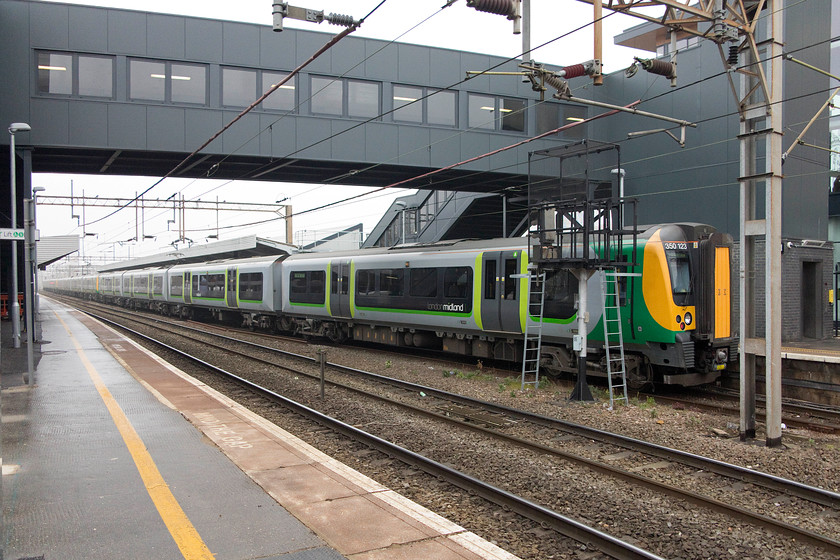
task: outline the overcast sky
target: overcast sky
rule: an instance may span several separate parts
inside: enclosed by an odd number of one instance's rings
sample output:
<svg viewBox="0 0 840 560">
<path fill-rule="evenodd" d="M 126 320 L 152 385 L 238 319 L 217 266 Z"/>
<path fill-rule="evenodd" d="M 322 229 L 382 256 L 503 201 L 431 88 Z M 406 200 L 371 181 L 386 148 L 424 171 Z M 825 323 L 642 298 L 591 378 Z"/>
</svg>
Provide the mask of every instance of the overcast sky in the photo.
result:
<svg viewBox="0 0 840 560">
<path fill-rule="evenodd" d="M 435 46 L 516 58 L 522 51 L 522 35 L 513 35 L 511 22 L 500 16 L 478 12 L 466 6 L 466 0 L 459 0 L 450 8 L 439 10 L 446 0 L 387 0 L 353 35 Z M 371 190 L 363 188 L 257 182 L 167 179 L 150 191 L 146 198 L 164 199 L 176 193 L 190 200 L 271 203 L 286 197 L 296 213 Z M 113 217 L 89 225 L 84 252 L 87 257 L 126 259 L 131 250 L 131 257 L 152 254 L 171 249 L 170 243 L 177 238 L 177 230 L 167 223 L 172 217 L 172 211 L 147 210 L 142 233 L 156 237 L 141 244 L 124 242 L 136 235 L 134 209 L 125 209 Z M 119 0 L 75 3 L 272 25 L 271 0 L 241 0 L 236 2 L 180 1 L 146 0 L 142 3 Z M 295 231 L 328 233 L 363 222 L 368 234 L 394 198 L 414 191 L 388 191 L 329 209 L 300 215 L 293 219 Z M 33 185 L 46 187 L 44 195 L 69 196 L 72 181 L 75 196 L 133 197 L 155 183 L 156 178 L 37 174 L 33 178 Z M 186 218 L 187 237 L 198 243 L 208 242 L 207 236 L 215 234 L 218 221 L 220 239 L 230 239 L 250 234 L 284 240 L 285 227 L 281 220 L 250 227 L 230 227 L 266 219 L 264 214 L 190 212 Z M 532 48 L 591 23 L 593 6 L 572 0 L 532 0 Z M 590 26 L 534 52 L 532 58 L 540 62 L 557 65 L 570 65 L 593 58 L 593 37 Z M 608 73 L 630 66 L 633 56 L 644 53 L 613 45 L 612 36 L 640 22 L 636 19 L 616 14 L 604 19 L 604 71 Z M 38 205 L 38 226 L 43 236 L 83 233 L 69 207 Z M 380 0 L 292 0 L 290 5 L 350 15 L 358 19 L 370 12 Z M 318 25 L 286 19 L 284 26 L 336 33 L 342 28 L 324 23 Z M 88 223 L 109 214 L 114 209 L 85 208 Z M 407 34 L 403 33 L 432 16 Z"/>
</svg>

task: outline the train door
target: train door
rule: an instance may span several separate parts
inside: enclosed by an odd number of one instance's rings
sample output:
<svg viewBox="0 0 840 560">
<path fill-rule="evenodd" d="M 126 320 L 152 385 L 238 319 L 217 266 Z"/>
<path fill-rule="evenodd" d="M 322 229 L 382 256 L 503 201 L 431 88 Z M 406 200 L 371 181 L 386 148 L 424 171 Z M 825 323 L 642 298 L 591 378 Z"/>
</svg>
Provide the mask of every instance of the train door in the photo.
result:
<svg viewBox="0 0 840 560">
<path fill-rule="evenodd" d="M 482 257 L 482 291 L 481 318 L 484 329 L 488 331 L 522 332 L 520 318 L 520 281 L 512 276 L 519 274 L 522 255 L 521 251 L 485 252 Z"/>
<path fill-rule="evenodd" d="M 227 268 L 226 289 L 226 305 L 230 308 L 238 308 L 237 293 L 237 270 L 235 267 Z"/>
<path fill-rule="evenodd" d="M 332 316 L 337 317 L 350 317 L 350 260 L 341 260 L 339 261 L 332 261 L 330 265 L 330 311 Z"/>
<path fill-rule="evenodd" d="M 185 304 L 192 304 L 192 276 L 190 272 L 185 272 L 183 276 L 183 296 Z"/>
</svg>

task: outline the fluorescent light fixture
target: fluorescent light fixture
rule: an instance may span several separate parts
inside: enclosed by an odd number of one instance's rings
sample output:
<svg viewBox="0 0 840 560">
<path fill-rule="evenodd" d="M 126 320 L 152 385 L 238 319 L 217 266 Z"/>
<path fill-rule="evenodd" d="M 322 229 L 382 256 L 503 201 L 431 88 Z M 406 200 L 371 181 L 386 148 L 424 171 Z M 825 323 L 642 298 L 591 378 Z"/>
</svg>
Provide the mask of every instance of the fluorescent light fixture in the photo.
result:
<svg viewBox="0 0 840 560">
<path fill-rule="evenodd" d="M 513 109 L 502 108 L 501 107 L 500 112 L 505 113 L 513 112 Z"/>
<path fill-rule="evenodd" d="M 40 70 L 62 71 L 66 71 L 67 69 L 66 67 L 60 66 L 55 66 L 39 65 L 38 68 Z"/>
<path fill-rule="evenodd" d="M 173 75 L 171 77 L 172 80 L 178 80 L 187 81 L 191 80 L 191 77 L 187 76 L 183 76 Z M 167 77 L 163 74 L 150 74 L 150 77 L 158 79 L 164 79 Z"/>
<path fill-rule="evenodd" d="M 394 96 L 392 100 L 399 101 L 413 102 L 417 100 L 416 98 L 405 97 L 399 96 Z"/>
<path fill-rule="evenodd" d="M 586 119 L 582 118 L 576 117 L 567 117 L 566 119 L 567 121 L 578 122 L 582 122 Z"/>
<path fill-rule="evenodd" d="M 282 85 L 277 89 L 283 89 L 294 90 L 295 88 L 295 86 L 289 85 Z M 276 84 L 271 84 L 271 86 L 272 88 L 276 86 Z"/>
<path fill-rule="evenodd" d="M 496 109 L 493 107 L 487 106 L 483 106 L 479 108 L 482 110 L 485 110 L 493 112 Z"/>
</svg>

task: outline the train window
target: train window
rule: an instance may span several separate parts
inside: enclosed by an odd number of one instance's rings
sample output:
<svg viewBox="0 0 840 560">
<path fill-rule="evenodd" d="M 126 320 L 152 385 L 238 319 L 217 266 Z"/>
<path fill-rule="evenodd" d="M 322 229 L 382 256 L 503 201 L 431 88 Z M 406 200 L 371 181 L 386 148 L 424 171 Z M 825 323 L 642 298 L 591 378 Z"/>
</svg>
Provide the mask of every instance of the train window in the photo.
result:
<svg viewBox="0 0 840 560">
<path fill-rule="evenodd" d="M 148 277 L 144 275 L 134 277 L 133 288 L 134 293 L 148 294 Z"/>
<path fill-rule="evenodd" d="M 410 270 L 410 276 L 409 294 L 411 297 L 432 298 L 437 297 L 438 281 L 438 268 L 415 268 Z"/>
<path fill-rule="evenodd" d="M 579 285 L 578 279 L 568 270 L 557 270 L 548 272 L 546 279 L 544 298 L 544 316 L 551 318 L 568 319 L 576 314 L 576 307 L 575 302 L 578 291 Z"/>
<path fill-rule="evenodd" d="M 484 293 L 484 299 L 496 299 L 496 261 L 486 261 L 484 268 L 484 276 L 485 280 Z"/>
<path fill-rule="evenodd" d="M 447 299 L 464 299 L 469 298 L 472 291 L 472 269 L 468 267 L 449 267 L 444 269 L 443 285 L 444 295 Z"/>
<path fill-rule="evenodd" d="M 193 276 L 192 283 L 192 297 L 201 298 L 208 298 L 223 299 L 225 292 L 225 273 L 216 273 L 214 274 L 197 274 Z"/>
<path fill-rule="evenodd" d="M 690 264 L 688 251 L 680 250 L 666 249 L 666 256 L 672 284 L 672 291 L 674 295 L 682 295 L 690 293 L 691 289 L 690 282 Z"/>
<path fill-rule="evenodd" d="M 162 275 L 158 276 L 153 276 L 153 295 L 163 295 L 163 276 Z"/>
<path fill-rule="evenodd" d="M 505 259 L 505 271 L 504 294 L 503 299 L 508 300 L 515 300 L 517 296 L 517 281 L 511 276 L 517 273 L 517 259 Z"/>
<path fill-rule="evenodd" d="M 326 273 L 322 270 L 317 270 L 313 271 L 292 271 L 290 274 L 290 280 L 289 299 L 291 303 L 297 303 L 324 304 L 325 299 L 326 279 Z"/>
<path fill-rule="evenodd" d="M 243 273 L 239 275 L 239 283 L 238 296 L 241 301 L 247 301 L 258 302 L 262 301 L 263 289 L 263 273 L 255 272 L 257 273 Z"/>
<path fill-rule="evenodd" d="M 361 270 L 357 272 L 356 293 L 359 295 L 373 295 L 375 292 L 375 287 L 376 271 L 372 270 Z"/>
<path fill-rule="evenodd" d="M 170 277 L 170 296 L 177 297 L 183 297 L 183 275 L 174 275 Z"/>
<path fill-rule="evenodd" d="M 379 271 L 379 289 L 381 295 L 394 296 L 404 296 L 404 269 L 384 269 Z"/>
</svg>

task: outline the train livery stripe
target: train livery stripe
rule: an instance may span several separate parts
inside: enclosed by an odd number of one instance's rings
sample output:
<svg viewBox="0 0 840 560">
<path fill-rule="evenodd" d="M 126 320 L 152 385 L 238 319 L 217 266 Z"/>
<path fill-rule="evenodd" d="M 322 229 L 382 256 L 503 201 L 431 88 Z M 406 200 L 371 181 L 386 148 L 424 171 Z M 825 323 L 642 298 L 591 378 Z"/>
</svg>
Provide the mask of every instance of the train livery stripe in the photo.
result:
<svg viewBox="0 0 840 560">
<path fill-rule="evenodd" d="M 528 254 L 524 251 L 520 251 L 520 260 L 519 258 L 520 267 L 519 274 L 525 276 L 518 280 L 519 284 L 519 288 L 520 300 L 519 304 L 520 332 L 524 333 L 526 329 L 526 322 L 527 320 L 530 295 L 529 291 L 530 289 L 528 274 Z"/>
<path fill-rule="evenodd" d="M 642 289 L 644 302 L 653 320 L 660 326 L 669 331 L 680 331 L 681 327 L 676 318 L 685 316 L 686 311 L 696 317 L 696 311 L 694 306 L 679 306 L 675 304 L 671 295 L 673 291 L 668 263 L 659 230 L 657 230 L 646 243 L 643 254 L 643 264 Z M 694 330 L 696 326 L 696 321 L 689 325 L 685 325 L 683 330 Z"/>
<path fill-rule="evenodd" d="M 483 292 L 482 281 L 483 270 L 482 263 L 484 252 L 479 252 L 475 259 L 473 291 L 473 302 L 472 311 L 475 323 L 479 330 L 483 330 L 483 325 L 481 317 L 481 300 Z"/>
<path fill-rule="evenodd" d="M 355 295 L 355 260 L 350 260 L 350 276 L 349 280 L 350 284 L 349 288 L 350 306 L 350 315 L 352 319 L 356 316 Z"/>
<path fill-rule="evenodd" d="M 714 298 L 714 339 L 727 338 L 731 336 L 731 326 L 730 322 L 731 318 L 730 280 L 730 251 L 729 247 L 715 247 Z"/>
<path fill-rule="evenodd" d="M 332 261 L 328 261 L 326 270 L 325 289 L 326 310 L 328 316 L 332 317 L 333 315 L 331 308 L 331 293 L 332 265 Z"/>
</svg>

